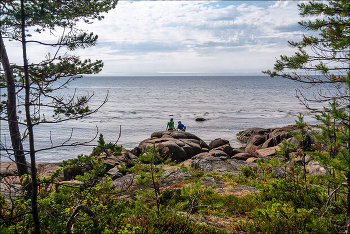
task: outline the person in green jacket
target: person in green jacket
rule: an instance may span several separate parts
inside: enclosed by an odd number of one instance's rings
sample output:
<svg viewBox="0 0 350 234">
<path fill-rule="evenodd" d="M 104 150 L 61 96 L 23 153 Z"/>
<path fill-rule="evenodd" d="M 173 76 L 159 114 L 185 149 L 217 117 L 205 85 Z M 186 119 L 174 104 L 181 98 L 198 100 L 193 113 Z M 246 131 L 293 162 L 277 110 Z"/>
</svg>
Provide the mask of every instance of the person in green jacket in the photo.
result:
<svg viewBox="0 0 350 234">
<path fill-rule="evenodd" d="M 168 130 L 175 130 L 174 125 L 174 123 L 173 118 L 170 118 L 170 121 L 167 122 L 166 132 Z"/>
</svg>

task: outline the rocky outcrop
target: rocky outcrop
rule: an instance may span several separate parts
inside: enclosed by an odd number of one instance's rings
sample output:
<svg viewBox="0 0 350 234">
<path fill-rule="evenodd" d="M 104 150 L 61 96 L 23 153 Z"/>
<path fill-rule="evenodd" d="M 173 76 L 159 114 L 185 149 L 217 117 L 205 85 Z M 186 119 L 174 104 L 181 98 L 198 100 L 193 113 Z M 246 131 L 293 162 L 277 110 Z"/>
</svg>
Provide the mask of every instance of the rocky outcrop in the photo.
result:
<svg viewBox="0 0 350 234">
<path fill-rule="evenodd" d="M 283 128 L 273 130 L 271 133 L 269 133 L 266 141 L 262 144 L 262 148 L 265 148 L 272 147 L 276 146 L 281 143 L 283 139 L 287 139 L 292 137 L 292 135 Z"/>
<path fill-rule="evenodd" d="M 174 161 L 183 161 L 203 152 L 207 152 L 210 147 L 202 140 L 193 134 L 187 132 L 177 131 L 172 132 L 168 131 L 159 131 L 151 134 L 151 138 L 149 138 L 141 142 L 138 147 L 141 152 L 144 152 L 148 147 L 152 147 L 154 145 L 157 149 L 157 153 L 164 159 L 170 158 Z"/>
<path fill-rule="evenodd" d="M 275 152 L 280 149 L 279 144 L 285 139 L 292 143 L 296 144 L 297 148 L 305 144 L 310 145 L 316 142 L 312 133 L 318 129 L 310 128 L 307 133 L 307 140 L 302 143 L 297 141 L 286 129 L 296 130 L 296 125 L 285 126 L 287 127 L 269 129 L 257 128 L 251 128 L 239 133 L 238 138 L 247 145 L 237 149 L 233 149 L 228 140 L 219 138 L 211 141 L 209 145 L 198 137 L 188 132 L 164 131 L 151 133 L 151 137 L 140 142 L 138 146 L 131 150 L 122 149 L 121 155 L 115 156 L 107 156 L 106 152 L 96 157 L 97 158 L 103 159 L 106 169 L 105 174 L 110 176 L 114 185 L 116 190 L 126 190 L 130 187 L 137 188 L 137 183 L 134 183 L 136 175 L 125 169 L 134 166 L 135 162 L 139 160 L 139 155 L 153 145 L 157 148 L 158 155 L 165 159 L 169 158 L 173 161 L 180 162 L 184 165 L 193 167 L 185 170 L 176 166 L 166 165 L 162 180 L 167 181 L 165 187 L 170 188 L 176 184 L 181 185 L 184 178 L 192 176 L 194 170 L 200 170 L 206 173 L 230 174 L 237 177 L 241 172 L 241 166 L 251 165 L 255 169 L 254 173 L 258 173 L 256 160 L 265 161 L 275 156 Z M 0 164 L 1 175 L 6 176 L 6 180 L 18 178 L 16 183 L 20 183 L 17 174 L 17 168 L 14 162 L 4 162 Z M 307 155 L 305 160 L 308 164 L 307 168 L 310 174 L 315 175 L 323 175 L 328 171 L 317 162 L 315 162 L 311 156 Z M 38 163 L 37 166 L 38 173 L 42 176 L 49 176 L 51 172 L 59 168 L 59 163 Z M 72 183 L 80 183 L 74 180 L 76 175 L 82 174 L 83 170 L 62 170 L 58 179 L 60 181 L 69 181 Z M 209 185 L 213 183 L 218 184 L 221 190 L 225 190 L 227 186 L 222 182 L 213 177 L 208 176 L 201 179 L 204 184 Z M 286 174 L 283 168 L 268 168 L 269 171 L 274 171 L 275 177 L 285 178 Z M 296 163 L 304 158 L 297 157 L 295 153 L 290 153 Z M 84 169 L 93 169 L 87 166 Z"/>
<path fill-rule="evenodd" d="M 300 131 L 296 125 L 289 125 L 284 127 L 267 129 L 259 128 L 250 128 L 237 134 L 237 137 L 241 142 L 246 143 L 245 152 L 256 157 L 263 158 L 269 157 L 273 157 L 275 155 L 275 151 L 280 149 L 279 144 L 285 139 L 289 142 L 296 145 L 295 151 L 301 147 L 308 147 L 316 143 L 314 132 L 321 134 L 321 130 L 311 126 L 307 126 L 306 140 L 303 142 L 296 140 L 290 132 L 291 131 L 296 132 Z"/>
<path fill-rule="evenodd" d="M 60 168 L 59 163 L 39 162 L 36 165 L 37 172 L 43 177 L 47 177 L 51 175 L 51 173 L 59 168 Z M 2 177 L 13 176 L 18 176 L 17 167 L 15 162 L 13 161 L 8 161 L 4 162 L 0 162 L 0 174 Z M 58 181 L 62 181 L 65 180 L 63 171 L 60 171 L 59 178 L 58 176 Z M 31 169 L 30 164 L 31 163 L 27 162 L 29 173 L 31 173 Z"/>
<path fill-rule="evenodd" d="M 104 153 L 99 156 L 96 157 L 104 160 L 104 163 L 106 166 L 107 171 L 122 163 L 128 168 L 132 167 L 134 165 L 133 161 L 138 160 L 138 157 L 131 153 L 132 152 L 123 148 L 121 152 L 121 155 L 116 156 L 112 155 L 108 156 Z"/>
</svg>

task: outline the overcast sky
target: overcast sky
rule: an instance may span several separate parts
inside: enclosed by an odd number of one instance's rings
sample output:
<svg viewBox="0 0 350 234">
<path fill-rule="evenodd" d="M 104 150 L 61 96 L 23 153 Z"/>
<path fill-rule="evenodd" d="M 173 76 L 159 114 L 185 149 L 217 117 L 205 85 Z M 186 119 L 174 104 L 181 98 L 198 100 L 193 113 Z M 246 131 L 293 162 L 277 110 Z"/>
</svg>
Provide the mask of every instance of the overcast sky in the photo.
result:
<svg viewBox="0 0 350 234">
<path fill-rule="evenodd" d="M 138 2 L 120 1 L 115 9 L 106 14 L 105 19 L 90 25 L 81 24 L 80 27 L 99 35 L 98 46 L 68 53 L 79 55 L 83 58 L 102 59 L 105 65 L 100 75 L 226 75 L 261 75 L 261 70 L 272 69 L 276 58 L 283 54 L 290 55 L 296 51 L 288 46 L 287 40 L 299 41 L 306 32 L 299 27 L 297 22 L 301 20 L 296 1 L 223 1 L 219 2 L 183 1 L 144 1 Z M 47 47 L 30 45 L 28 53 L 30 62 L 39 61 L 48 51 Z M 20 63 L 21 48 L 19 44 L 7 43 L 11 61 Z M 42 34 L 39 39 L 45 40 L 48 35 Z"/>
</svg>

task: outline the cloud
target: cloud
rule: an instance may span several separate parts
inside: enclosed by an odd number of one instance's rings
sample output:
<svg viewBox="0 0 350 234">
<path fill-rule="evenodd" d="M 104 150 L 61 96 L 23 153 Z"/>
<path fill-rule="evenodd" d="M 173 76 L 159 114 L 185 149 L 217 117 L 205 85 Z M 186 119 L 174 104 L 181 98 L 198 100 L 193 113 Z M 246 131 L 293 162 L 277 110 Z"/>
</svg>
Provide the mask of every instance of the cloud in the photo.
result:
<svg viewBox="0 0 350 234">
<path fill-rule="evenodd" d="M 149 75 L 169 73 L 182 74 L 217 74 L 258 73 L 271 67 L 276 57 L 281 54 L 287 54 L 292 52 L 287 43 L 288 39 L 299 41 L 303 32 L 296 23 L 301 20 L 298 15 L 297 3 L 288 1 L 278 2 L 273 1 L 269 2 L 235 2 L 212 2 L 182 1 L 178 2 L 166 1 L 162 2 L 146 1 L 131 2 L 122 0 L 115 9 L 106 14 L 104 20 L 88 25 L 81 23 L 80 27 L 99 34 L 99 42 L 97 47 L 76 51 L 80 56 L 104 60 L 105 66 L 102 74 Z M 33 49 L 33 57 L 39 56 L 38 51 Z M 49 35 L 45 34 L 40 38 L 49 39 Z"/>
</svg>

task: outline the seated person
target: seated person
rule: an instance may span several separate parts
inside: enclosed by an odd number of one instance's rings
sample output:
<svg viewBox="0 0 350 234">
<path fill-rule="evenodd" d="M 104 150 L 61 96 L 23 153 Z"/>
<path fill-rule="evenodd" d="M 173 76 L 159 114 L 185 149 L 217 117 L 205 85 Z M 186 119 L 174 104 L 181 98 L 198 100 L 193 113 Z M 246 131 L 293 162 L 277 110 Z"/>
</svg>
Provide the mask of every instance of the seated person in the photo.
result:
<svg viewBox="0 0 350 234">
<path fill-rule="evenodd" d="M 177 130 L 180 131 L 185 131 L 186 130 L 186 126 L 181 123 L 181 121 L 178 121 L 178 123 Z"/>
<path fill-rule="evenodd" d="M 174 130 L 175 129 L 174 124 L 173 118 L 171 118 L 170 121 L 167 122 L 166 132 L 168 130 Z"/>
</svg>

